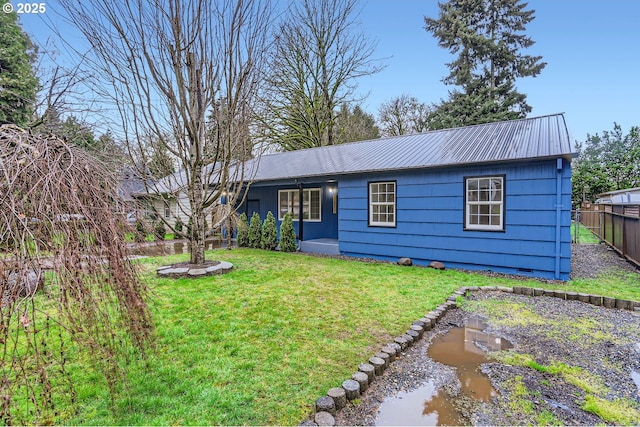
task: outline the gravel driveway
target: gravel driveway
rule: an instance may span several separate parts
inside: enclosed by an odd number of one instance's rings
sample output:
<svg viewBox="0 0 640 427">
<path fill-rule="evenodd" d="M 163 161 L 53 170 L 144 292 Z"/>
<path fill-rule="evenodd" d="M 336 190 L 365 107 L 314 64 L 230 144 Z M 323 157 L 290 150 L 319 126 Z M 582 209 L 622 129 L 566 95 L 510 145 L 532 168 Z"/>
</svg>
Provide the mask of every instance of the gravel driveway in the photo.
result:
<svg viewBox="0 0 640 427">
<path fill-rule="evenodd" d="M 544 423 L 572 425 L 613 424 L 582 408 L 590 394 L 562 376 L 522 366 L 495 362 L 483 363 L 481 370 L 491 381 L 497 393 L 489 402 L 474 401 L 460 392 L 461 386 L 454 368 L 434 361 L 427 354 L 431 342 L 454 328 L 466 325 L 475 314 L 459 309 L 448 311 L 432 331 L 427 332 L 421 340 L 402 354 L 368 390 L 356 404 L 350 403 L 336 415 L 336 425 L 376 425 L 380 404 L 419 389 L 428 383 L 446 393 L 448 400 L 461 415 L 465 425 L 527 425 Z M 528 323 L 512 324 L 485 316 L 488 324 L 487 332 L 508 340 L 513 344 L 512 352 L 530 356 L 540 365 L 562 364 L 588 373 L 601 398 L 611 401 L 622 399 L 640 409 L 640 313 L 599 307 L 576 301 L 566 301 L 549 297 L 532 297 L 496 292 L 476 292 L 469 298 L 472 306 L 474 301 L 496 300 L 500 304 L 526 307 L 531 317 L 547 319 L 548 323 Z M 630 272 L 639 272 L 633 266 L 604 245 L 573 245 L 572 278 L 594 277 L 615 267 Z M 634 421 L 621 423 L 639 424 L 639 418 Z M 514 378 L 521 382 L 515 385 Z"/>
</svg>

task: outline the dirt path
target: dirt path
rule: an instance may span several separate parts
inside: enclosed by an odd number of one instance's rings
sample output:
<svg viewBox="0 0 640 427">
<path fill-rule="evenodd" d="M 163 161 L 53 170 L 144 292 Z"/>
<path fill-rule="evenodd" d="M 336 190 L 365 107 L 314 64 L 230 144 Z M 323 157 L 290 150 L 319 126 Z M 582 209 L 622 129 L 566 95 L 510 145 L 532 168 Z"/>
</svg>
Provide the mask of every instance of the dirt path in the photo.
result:
<svg viewBox="0 0 640 427">
<path fill-rule="evenodd" d="M 436 389 L 441 389 L 464 424 L 483 425 L 519 425 L 560 424 L 571 425 L 626 424 L 638 425 L 640 419 L 640 313 L 597 307 L 577 301 L 565 301 L 549 297 L 532 297 L 495 292 L 477 292 L 471 296 L 464 309 L 450 310 L 438 325 L 390 366 L 355 405 L 350 404 L 337 415 L 337 425 L 376 425 L 380 404 L 400 395 L 408 399 L 407 391 L 418 390 L 428 382 Z M 484 317 L 488 324 L 486 331 L 511 342 L 514 348 L 499 353 L 502 360 L 483 364 L 481 370 L 490 380 L 495 390 L 495 397 L 482 403 L 461 392 L 461 384 L 455 369 L 432 360 L 428 354 L 429 343 L 454 328 L 463 326 L 473 318 L 475 312 Z M 427 394 L 415 407 L 402 410 L 423 412 Z M 403 422 L 399 416 L 397 424 Z"/>
</svg>

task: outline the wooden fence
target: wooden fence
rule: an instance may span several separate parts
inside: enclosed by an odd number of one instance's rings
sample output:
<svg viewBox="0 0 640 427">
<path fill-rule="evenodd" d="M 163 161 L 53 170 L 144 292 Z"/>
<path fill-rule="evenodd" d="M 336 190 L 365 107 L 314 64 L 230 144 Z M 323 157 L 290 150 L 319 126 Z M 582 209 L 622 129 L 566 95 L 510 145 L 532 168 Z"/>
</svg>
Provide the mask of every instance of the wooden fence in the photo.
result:
<svg viewBox="0 0 640 427">
<path fill-rule="evenodd" d="M 579 222 L 592 231 L 624 257 L 635 264 L 640 267 L 640 205 L 620 204 L 588 204 L 577 211 L 577 218 Z"/>
</svg>

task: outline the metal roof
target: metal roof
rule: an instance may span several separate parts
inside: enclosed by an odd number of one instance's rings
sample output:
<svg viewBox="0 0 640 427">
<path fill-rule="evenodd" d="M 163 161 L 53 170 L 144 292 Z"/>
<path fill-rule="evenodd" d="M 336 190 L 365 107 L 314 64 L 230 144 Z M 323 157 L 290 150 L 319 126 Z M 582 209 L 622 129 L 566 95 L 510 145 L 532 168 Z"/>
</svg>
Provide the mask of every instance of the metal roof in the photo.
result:
<svg viewBox="0 0 640 427">
<path fill-rule="evenodd" d="M 248 163 L 246 167 L 254 182 L 360 173 L 484 163 L 559 157 L 571 158 L 577 155 L 570 138 L 563 114 L 555 114 L 538 117 L 483 124 L 358 142 L 264 155 Z"/>
<path fill-rule="evenodd" d="M 362 173 L 437 167 L 559 157 L 570 158 L 578 155 L 570 139 L 563 113 L 538 117 L 491 123 L 364 141 L 263 155 L 250 160 L 245 165 L 245 175 L 251 182 L 260 182 Z M 178 190 L 186 181 L 183 170 L 156 182 L 156 192 L 170 192 Z"/>
</svg>

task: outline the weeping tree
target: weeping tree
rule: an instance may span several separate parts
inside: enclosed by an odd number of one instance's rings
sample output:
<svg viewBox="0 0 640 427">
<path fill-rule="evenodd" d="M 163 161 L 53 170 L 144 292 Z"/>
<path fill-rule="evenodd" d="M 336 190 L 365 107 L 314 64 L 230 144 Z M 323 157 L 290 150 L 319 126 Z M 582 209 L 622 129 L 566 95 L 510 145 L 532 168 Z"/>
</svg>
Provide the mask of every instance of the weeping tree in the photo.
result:
<svg viewBox="0 0 640 427">
<path fill-rule="evenodd" d="M 116 194 L 115 181 L 107 168 L 84 150 L 71 146 L 57 137 L 35 136 L 12 125 L 5 125 L 0 128 L 0 338 L 4 350 L 0 354 L 2 394 L 0 398 L 0 415 L 5 424 L 34 424 L 55 423 L 56 408 L 75 404 L 73 378 L 67 367 L 71 354 L 87 354 L 93 362 L 89 366 L 99 368 L 112 392 L 116 391 L 126 369 L 125 356 L 130 357 L 132 347 L 143 351 L 150 341 L 152 330 L 151 316 L 145 301 L 148 289 L 138 280 L 136 270 L 128 260 L 123 227 L 113 211 Z"/>
<path fill-rule="evenodd" d="M 135 0 L 124 3 L 105 0 L 78 1 L 60 0 L 73 24 L 84 34 L 92 47 L 88 55 L 96 79 L 107 86 L 102 95 L 116 106 L 120 114 L 123 136 L 136 165 L 143 165 L 137 174 L 144 178 L 148 193 L 167 199 L 186 192 L 185 216 L 190 217 L 189 235 L 192 264 L 204 263 L 205 233 L 205 216 L 225 193 L 228 206 L 237 206 L 245 198 L 249 175 L 244 165 L 253 145 L 251 136 L 265 58 L 269 51 L 268 29 L 272 21 L 271 7 L 267 0 L 224 0 L 212 2 L 208 0 L 163 0 L 154 2 Z M 158 181 L 151 178 L 144 166 L 148 164 L 148 152 L 141 142 L 149 137 L 165 148 L 178 163 L 179 172 Z"/>
</svg>

